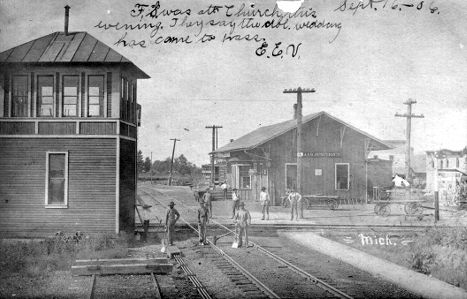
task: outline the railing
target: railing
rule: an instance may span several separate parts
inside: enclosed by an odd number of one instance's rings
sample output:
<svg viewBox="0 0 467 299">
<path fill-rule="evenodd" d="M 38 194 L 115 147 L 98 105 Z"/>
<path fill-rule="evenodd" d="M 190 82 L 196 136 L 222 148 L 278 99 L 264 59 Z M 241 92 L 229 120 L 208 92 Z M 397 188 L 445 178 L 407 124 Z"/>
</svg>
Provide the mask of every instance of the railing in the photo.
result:
<svg viewBox="0 0 467 299">
<path fill-rule="evenodd" d="M 101 136 L 104 135 L 118 135 L 136 139 L 136 125 L 117 119 L 99 118 L 101 119 L 87 118 L 65 118 L 55 119 L 35 118 L 0 118 L 0 135 L 52 135 L 56 136 L 91 135 Z"/>
</svg>

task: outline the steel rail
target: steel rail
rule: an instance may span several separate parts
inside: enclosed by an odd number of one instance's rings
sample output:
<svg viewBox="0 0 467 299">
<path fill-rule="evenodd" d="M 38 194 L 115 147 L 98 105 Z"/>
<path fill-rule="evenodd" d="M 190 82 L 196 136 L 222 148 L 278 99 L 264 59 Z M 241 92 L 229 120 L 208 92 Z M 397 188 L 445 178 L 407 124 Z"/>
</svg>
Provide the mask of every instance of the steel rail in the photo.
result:
<svg viewBox="0 0 467 299">
<path fill-rule="evenodd" d="M 91 278 L 91 285 L 90 292 L 88 297 L 89 299 L 93 299 L 94 297 L 94 291 L 96 279 L 96 274 L 93 274 Z"/>
<path fill-rule="evenodd" d="M 203 299 L 212 299 L 212 298 L 207 291 L 204 285 L 200 282 L 196 276 L 187 265 L 182 257 L 178 255 L 175 255 L 174 258 L 178 263 L 189 279 L 195 287 L 198 292 Z"/>
<path fill-rule="evenodd" d="M 212 243 L 211 241 L 207 240 L 208 244 L 216 251 L 222 256 L 234 267 L 238 270 L 244 275 L 261 290 L 264 294 L 270 298 L 280 298 L 280 297 L 244 268 L 229 256 L 221 249 L 217 246 Z M 188 226 L 197 233 L 200 233 L 196 228 L 186 221 L 181 217 L 179 218 Z M 150 196 L 155 200 L 159 202 L 162 206 L 166 206 L 163 204 L 146 191 L 142 190 L 145 193 Z M 216 221 L 212 220 L 215 224 L 220 225 L 229 230 L 228 228 L 222 225 Z M 179 201 L 175 200 L 181 205 L 191 209 Z"/>
<path fill-rule="evenodd" d="M 340 298 L 344 298 L 349 299 L 354 298 L 328 284 L 322 280 L 316 277 L 274 254 L 257 244 L 251 241 L 255 248 L 259 250 L 277 261 L 285 265 L 298 274 L 307 278 L 314 282 L 317 286 L 326 291 Z M 242 267 L 218 247 L 212 243 L 213 242 L 208 241 L 210 246 L 220 253 L 223 256 L 233 265 L 242 272 L 249 274 L 245 275 L 253 281 L 258 287 L 263 288 L 270 290 L 269 288 L 268 288 Z M 231 232 L 233 232 L 230 228 L 216 221 L 211 219 L 212 222 L 225 229 Z M 181 218 L 184 223 L 198 233 L 198 230 L 185 220 Z M 178 200 L 175 201 L 189 209 L 193 208 L 188 207 Z M 273 295 L 278 297 L 270 297 L 273 298 L 281 298 L 278 296 L 271 290 Z M 155 199 L 152 195 L 145 191 L 144 192 L 148 195 Z M 160 201 L 158 202 L 162 205 Z"/>
<path fill-rule="evenodd" d="M 151 275 L 153 283 L 155 287 L 156 295 L 156 299 L 162 299 L 161 290 L 160 291 L 160 286 L 154 274 L 154 272 L 151 272 Z"/>
</svg>

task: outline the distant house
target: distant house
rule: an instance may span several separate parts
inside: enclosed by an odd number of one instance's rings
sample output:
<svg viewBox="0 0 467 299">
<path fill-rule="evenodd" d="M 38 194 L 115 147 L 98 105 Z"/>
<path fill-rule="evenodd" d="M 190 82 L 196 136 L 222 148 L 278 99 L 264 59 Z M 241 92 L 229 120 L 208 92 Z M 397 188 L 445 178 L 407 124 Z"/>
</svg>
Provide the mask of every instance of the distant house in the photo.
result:
<svg viewBox="0 0 467 299">
<path fill-rule="evenodd" d="M 462 150 L 455 150 L 443 149 L 436 151 L 426 151 L 426 190 L 429 192 L 433 192 L 436 188 L 436 184 L 440 195 L 440 204 L 448 205 L 452 205 L 452 199 L 456 191 L 457 185 L 463 180 L 467 180 L 467 147 Z"/>
<path fill-rule="evenodd" d="M 368 155 L 373 159 L 390 160 L 392 161 L 392 177 L 398 175 L 405 178 L 406 174 L 406 140 L 384 140 L 384 142 L 392 147 L 391 149 L 372 152 Z M 410 155 L 411 177 L 410 179 L 414 182 L 414 186 L 424 186 L 426 178 L 425 159 L 425 154 L 415 154 L 413 148 L 411 148 Z"/>
<path fill-rule="evenodd" d="M 384 150 L 392 148 L 383 141 L 372 136 L 323 111 L 303 117 L 303 153 L 301 153 L 304 165 L 302 180 L 303 193 L 307 195 L 336 195 L 343 198 L 363 198 L 367 197 L 368 181 L 367 158 L 370 151 L 377 150 Z M 235 140 L 216 150 L 217 159 L 226 162 L 220 170 L 227 179 L 229 185 L 240 189 L 240 194 L 245 199 L 256 199 L 262 186 L 267 188 L 275 204 L 280 203 L 280 196 L 284 195 L 287 189 L 297 187 L 297 169 L 296 120 L 292 119 L 280 123 L 259 128 Z"/>
<path fill-rule="evenodd" d="M 137 103 L 137 79 L 150 78 L 144 72 L 127 59 L 86 32 L 69 32 L 67 26 L 67 14 L 64 32 L 56 32 L 33 40 L 0 53 L 0 233 L 5 236 L 45 236 L 57 231 L 72 232 L 80 231 L 117 233 L 123 230 L 132 232 L 134 228 L 136 185 L 137 128 L 140 122 L 140 107 Z"/>
</svg>

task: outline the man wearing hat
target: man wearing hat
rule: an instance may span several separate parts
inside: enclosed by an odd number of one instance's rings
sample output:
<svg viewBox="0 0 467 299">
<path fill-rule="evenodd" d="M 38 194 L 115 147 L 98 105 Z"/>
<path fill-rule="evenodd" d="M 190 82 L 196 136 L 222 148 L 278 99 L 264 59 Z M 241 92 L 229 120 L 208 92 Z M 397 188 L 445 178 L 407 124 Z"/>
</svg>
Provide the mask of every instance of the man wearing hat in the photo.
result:
<svg viewBox="0 0 467 299">
<path fill-rule="evenodd" d="M 180 216 L 179 212 L 174 208 L 174 203 L 173 201 L 169 203 L 169 208 L 167 211 L 165 224 L 167 233 L 167 240 L 169 245 L 173 247 L 173 241 L 175 224 L 179 218 Z"/>
<path fill-rule="evenodd" d="M 245 243 L 246 247 L 250 247 L 248 245 L 248 228 L 250 224 L 251 226 L 251 217 L 249 211 L 245 209 L 245 205 L 244 202 L 239 202 L 239 208 L 236 213 L 234 219 L 234 220 L 236 224 L 239 229 L 238 236 L 238 247 L 242 247 L 242 236 L 244 233 L 245 237 Z"/>
</svg>

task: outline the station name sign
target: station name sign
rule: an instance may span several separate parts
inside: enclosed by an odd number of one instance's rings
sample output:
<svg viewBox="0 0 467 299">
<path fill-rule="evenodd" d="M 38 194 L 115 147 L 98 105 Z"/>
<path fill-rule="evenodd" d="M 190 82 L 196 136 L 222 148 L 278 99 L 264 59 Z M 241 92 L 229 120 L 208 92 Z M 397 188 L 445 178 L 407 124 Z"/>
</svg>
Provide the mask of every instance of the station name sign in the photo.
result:
<svg viewBox="0 0 467 299">
<path fill-rule="evenodd" d="M 341 158 L 342 156 L 341 152 L 299 152 L 298 154 L 297 152 L 297 157 L 301 157 L 320 158 Z"/>
</svg>

